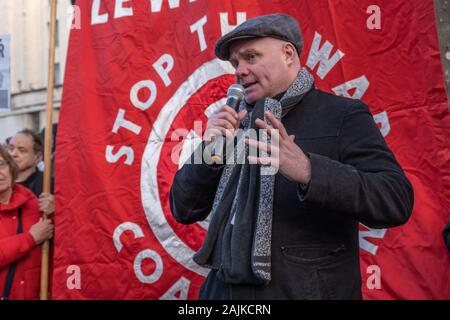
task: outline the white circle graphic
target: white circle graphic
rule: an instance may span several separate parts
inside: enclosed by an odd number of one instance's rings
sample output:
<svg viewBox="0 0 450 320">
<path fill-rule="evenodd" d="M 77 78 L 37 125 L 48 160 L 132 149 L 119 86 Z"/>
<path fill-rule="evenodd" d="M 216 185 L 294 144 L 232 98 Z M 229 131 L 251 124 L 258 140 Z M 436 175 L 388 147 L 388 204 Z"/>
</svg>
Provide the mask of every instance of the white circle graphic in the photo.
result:
<svg viewBox="0 0 450 320">
<path fill-rule="evenodd" d="M 174 120 L 179 112 L 184 106 L 193 94 L 209 81 L 223 75 L 234 74 L 234 70 L 230 64 L 218 59 L 214 59 L 200 66 L 178 89 L 162 109 L 152 126 L 153 127 L 143 155 L 141 170 L 141 192 L 142 202 L 148 223 L 154 234 L 169 255 L 189 270 L 203 276 L 207 275 L 209 270 L 199 266 L 191 259 L 195 252 L 180 239 L 169 224 L 164 214 L 160 201 L 157 177 L 157 168 L 165 138 Z"/>
</svg>

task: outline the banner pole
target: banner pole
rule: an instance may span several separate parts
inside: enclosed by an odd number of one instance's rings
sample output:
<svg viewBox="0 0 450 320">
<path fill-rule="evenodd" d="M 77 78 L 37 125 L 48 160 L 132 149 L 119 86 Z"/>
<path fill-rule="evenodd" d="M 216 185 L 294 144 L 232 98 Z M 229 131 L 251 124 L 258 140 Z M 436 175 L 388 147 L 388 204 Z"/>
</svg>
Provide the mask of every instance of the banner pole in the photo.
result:
<svg viewBox="0 0 450 320">
<path fill-rule="evenodd" d="M 56 27 L 56 18 L 57 0 L 51 0 L 50 26 L 49 51 L 48 83 L 47 90 L 46 124 L 45 130 L 44 153 L 44 159 L 45 167 L 44 172 L 43 191 L 47 193 L 51 192 L 51 172 L 52 168 L 51 166 L 53 127 L 53 104 L 54 82 L 55 45 Z M 49 290 L 49 263 L 50 241 L 48 240 L 42 244 L 41 261 L 40 294 L 40 300 L 48 300 Z M 47 219 L 44 213 L 43 219 Z"/>
</svg>

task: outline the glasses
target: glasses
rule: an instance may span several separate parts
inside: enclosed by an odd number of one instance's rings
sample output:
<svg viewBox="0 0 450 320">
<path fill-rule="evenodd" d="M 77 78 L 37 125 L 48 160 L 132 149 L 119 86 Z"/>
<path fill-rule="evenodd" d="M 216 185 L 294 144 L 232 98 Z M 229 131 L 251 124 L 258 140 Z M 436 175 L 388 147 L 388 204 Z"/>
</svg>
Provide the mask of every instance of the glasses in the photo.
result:
<svg viewBox="0 0 450 320">
<path fill-rule="evenodd" d="M 9 162 L 5 160 L 0 160 L 0 168 L 4 168 L 4 167 L 8 166 Z"/>
</svg>

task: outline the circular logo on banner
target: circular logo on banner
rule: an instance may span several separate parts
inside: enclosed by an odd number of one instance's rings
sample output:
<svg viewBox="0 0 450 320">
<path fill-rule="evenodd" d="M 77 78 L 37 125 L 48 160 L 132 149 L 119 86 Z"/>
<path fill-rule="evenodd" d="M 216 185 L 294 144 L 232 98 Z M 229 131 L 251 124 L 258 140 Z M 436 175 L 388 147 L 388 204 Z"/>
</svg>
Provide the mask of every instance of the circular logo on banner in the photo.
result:
<svg viewBox="0 0 450 320">
<path fill-rule="evenodd" d="M 172 140 L 174 131 L 178 130 L 185 131 L 182 136 L 184 144 L 189 140 L 195 145 L 201 142 L 201 134 L 205 127 L 207 118 L 215 109 L 226 104 L 223 95 L 227 86 L 234 80 L 234 70 L 230 63 L 215 59 L 200 66 L 178 89 L 162 109 L 155 121 L 144 152 L 141 169 L 141 193 L 142 203 L 146 218 L 153 233 L 168 254 L 180 264 L 189 270 L 202 276 L 206 276 L 209 270 L 199 267 L 191 258 L 201 245 L 208 223 L 202 223 L 185 226 L 176 223 L 171 215 L 168 198 L 171 184 L 174 175 L 179 168 L 179 164 L 174 161 L 173 152 L 175 146 L 181 142 Z M 189 156 L 193 150 L 193 146 L 186 148 L 181 148 L 177 152 L 177 157 L 180 163 Z M 194 128 L 192 121 L 201 121 L 201 127 Z M 182 149 L 188 150 L 187 154 Z"/>
</svg>

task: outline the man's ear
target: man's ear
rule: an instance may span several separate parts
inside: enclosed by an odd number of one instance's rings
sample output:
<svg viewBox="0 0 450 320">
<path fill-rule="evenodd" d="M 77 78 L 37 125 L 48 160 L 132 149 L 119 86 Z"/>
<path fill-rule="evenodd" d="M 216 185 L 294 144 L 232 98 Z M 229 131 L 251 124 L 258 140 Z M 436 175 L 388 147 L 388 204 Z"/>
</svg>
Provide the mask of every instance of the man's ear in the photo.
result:
<svg viewBox="0 0 450 320">
<path fill-rule="evenodd" d="M 35 163 L 36 165 L 41 161 L 43 160 L 43 154 L 41 153 L 37 153 L 35 156 Z"/>
<path fill-rule="evenodd" d="M 288 65 L 291 65 L 295 60 L 297 54 L 296 50 L 292 44 L 288 42 L 286 42 L 283 46 L 283 50 L 284 56 Z"/>
</svg>

